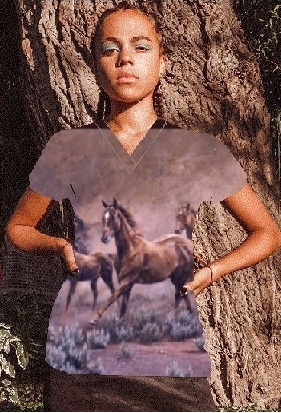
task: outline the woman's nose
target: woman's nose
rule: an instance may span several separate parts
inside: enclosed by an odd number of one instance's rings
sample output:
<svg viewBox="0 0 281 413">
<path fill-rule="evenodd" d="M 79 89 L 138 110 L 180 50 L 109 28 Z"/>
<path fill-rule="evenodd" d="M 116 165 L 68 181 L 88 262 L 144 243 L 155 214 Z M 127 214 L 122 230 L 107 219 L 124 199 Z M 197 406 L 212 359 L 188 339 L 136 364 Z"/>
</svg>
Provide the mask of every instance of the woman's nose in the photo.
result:
<svg viewBox="0 0 281 413">
<path fill-rule="evenodd" d="M 121 66 L 130 63 L 130 64 L 134 64 L 133 52 L 126 48 L 125 50 L 125 48 L 121 50 L 118 57 L 118 65 Z"/>
</svg>

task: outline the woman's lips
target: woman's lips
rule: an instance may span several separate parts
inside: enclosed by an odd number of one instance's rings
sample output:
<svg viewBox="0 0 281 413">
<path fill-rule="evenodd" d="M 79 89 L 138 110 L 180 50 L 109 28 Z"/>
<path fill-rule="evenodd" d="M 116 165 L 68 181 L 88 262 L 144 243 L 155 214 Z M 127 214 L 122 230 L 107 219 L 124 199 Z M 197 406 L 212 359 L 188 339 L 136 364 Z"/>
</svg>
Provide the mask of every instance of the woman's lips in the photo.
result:
<svg viewBox="0 0 281 413">
<path fill-rule="evenodd" d="M 117 79 L 117 83 L 132 83 L 138 80 L 137 79 L 135 76 L 123 76 L 125 77 L 121 77 Z"/>
<path fill-rule="evenodd" d="M 118 75 L 117 80 L 118 83 L 131 83 L 136 81 L 137 80 L 137 76 L 132 73 L 127 72 L 123 72 Z"/>
</svg>

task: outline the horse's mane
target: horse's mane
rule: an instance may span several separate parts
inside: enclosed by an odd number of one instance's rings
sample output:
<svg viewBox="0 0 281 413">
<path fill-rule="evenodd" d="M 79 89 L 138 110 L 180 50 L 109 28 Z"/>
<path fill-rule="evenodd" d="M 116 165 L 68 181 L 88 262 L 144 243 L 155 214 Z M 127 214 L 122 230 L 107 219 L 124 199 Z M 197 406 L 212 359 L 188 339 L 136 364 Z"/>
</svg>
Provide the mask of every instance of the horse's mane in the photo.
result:
<svg viewBox="0 0 281 413">
<path fill-rule="evenodd" d="M 137 225 L 137 224 L 131 213 L 122 205 L 120 204 L 119 203 L 117 209 L 121 211 L 122 215 L 123 214 L 131 228 L 135 229 Z"/>
</svg>

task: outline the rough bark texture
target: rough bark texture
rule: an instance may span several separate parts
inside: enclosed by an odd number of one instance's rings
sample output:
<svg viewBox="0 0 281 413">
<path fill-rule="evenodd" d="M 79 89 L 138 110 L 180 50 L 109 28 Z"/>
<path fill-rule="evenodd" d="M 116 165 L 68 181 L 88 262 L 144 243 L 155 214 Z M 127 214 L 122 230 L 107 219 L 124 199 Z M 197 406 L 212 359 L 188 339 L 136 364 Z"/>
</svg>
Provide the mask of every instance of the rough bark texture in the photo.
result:
<svg viewBox="0 0 281 413">
<path fill-rule="evenodd" d="M 199 0 L 179 1 L 166 0 L 159 2 L 141 1 L 147 8 L 164 25 L 164 37 L 169 57 L 163 90 L 164 116 L 170 121 L 183 127 L 213 133 L 223 140 L 247 172 L 250 183 L 277 218 L 278 213 L 277 184 L 272 166 L 269 127 L 270 117 L 265 105 L 258 65 L 246 45 L 243 33 L 228 0 Z M 7 220 L 13 206 L 24 188 L 28 175 L 46 142 L 52 133 L 61 129 L 75 127 L 92 122 L 96 116 L 99 94 L 94 75 L 89 67 L 91 59 L 89 48 L 91 35 L 100 12 L 119 1 L 61 0 L 18 0 L 17 7 L 19 28 L 22 38 L 20 56 L 21 70 L 20 79 L 24 94 L 24 108 L 29 124 L 28 134 L 23 137 L 21 129 L 9 141 L 11 167 L 17 163 L 13 176 L 9 175 L 9 184 L 4 187 L 5 215 Z M 198 299 L 200 314 L 207 337 L 206 347 L 213 361 L 211 384 L 217 405 L 230 405 L 247 407 L 252 402 L 262 409 L 273 409 L 281 406 L 281 377 L 278 373 L 281 356 L 280 327 L 281 323 L 280 266 L 280 253 L 253 268 L 230 274 L 204 292 Z M 195 250 L 211 260 L 225 254 L 241 242 L 247 234 L 221 205 L 203 204 L 200 209 L 194 236 Z M 20 187 L 17 178 L 18 162 L 22 158 L 25 174 Z M 31 157 L 22 154 L 27 141 L 33 152 Z M 5 133 L 6 141 L 10 139 L 8 126 Z"/>
</svg>

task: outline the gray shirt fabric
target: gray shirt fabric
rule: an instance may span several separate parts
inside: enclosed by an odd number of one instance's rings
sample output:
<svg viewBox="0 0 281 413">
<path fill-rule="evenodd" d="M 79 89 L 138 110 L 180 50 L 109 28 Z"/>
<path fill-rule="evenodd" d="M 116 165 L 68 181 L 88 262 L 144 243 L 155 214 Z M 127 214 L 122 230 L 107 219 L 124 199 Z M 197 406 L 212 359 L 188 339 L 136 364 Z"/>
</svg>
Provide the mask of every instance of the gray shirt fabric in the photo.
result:
<svg viewBox="0 0 281 413">
<path fill-rule="evenodd" d="M 46 360 L 54 368 L 71 373 L 131 376 L 152 376 L 209 377 L 211 373 L 211 359 L 203 349 L 204 337 L 193 293 L 189 294 L 187 301 L 178 297 L 180 288 L 188 280 L 193 278 L 192 243 L 185 234 L 175 235 L 175 220 L 179 206 L 188 204 L 195 214 L 203 201 L 219 202 L 241 190 L 247 181 L 245 172 L 226 146 L 220 140 L 209 134 L 182 129 L 158 118 L 132 154 L 128 154 L 103 120 L 84 127 L 60 132 L 51 137 L 30 176 L 30 187 L 35 191 L 56 200 L 69 198 L 76 214 L 76 256 L 81 275 L 79 281 L 70 278 L 64 282 L 56 300 L 50 320 Z M 121 291 L 119 299 L 110 300 L 113 292 L 105 278 L 106 270 L 116 292 Z M 91 288 L 97 295 L 94 309 Z M 71 303 L 65 312 L 67 297 L 71 299 Z M 127 289 L 131 289 L 130 295 L 126 296 Z M 179 304 L 176 310 L 175 305 L 178 298 Z M 101 317 L 97 316 L 102 309 Z"/>
</svg>

